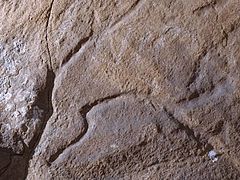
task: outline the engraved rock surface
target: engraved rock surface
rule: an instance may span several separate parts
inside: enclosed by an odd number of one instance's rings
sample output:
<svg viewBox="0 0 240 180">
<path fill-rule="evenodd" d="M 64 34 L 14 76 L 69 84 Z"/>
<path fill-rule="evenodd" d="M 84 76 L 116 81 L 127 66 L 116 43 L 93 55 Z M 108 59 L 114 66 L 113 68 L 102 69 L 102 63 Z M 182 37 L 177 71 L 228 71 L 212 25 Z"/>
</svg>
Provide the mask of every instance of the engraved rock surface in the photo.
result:
<svg viewBox="0 0 240 180">
<path fill-rule="evenodd" d="M 240 4 L 239 0 L 109 0 L 13 0 L 0 2 L 0 165 L 0 179 L 6 180 L 93 179 L 238 179 L 240 175 L 240 110 Z"/>
</svg>

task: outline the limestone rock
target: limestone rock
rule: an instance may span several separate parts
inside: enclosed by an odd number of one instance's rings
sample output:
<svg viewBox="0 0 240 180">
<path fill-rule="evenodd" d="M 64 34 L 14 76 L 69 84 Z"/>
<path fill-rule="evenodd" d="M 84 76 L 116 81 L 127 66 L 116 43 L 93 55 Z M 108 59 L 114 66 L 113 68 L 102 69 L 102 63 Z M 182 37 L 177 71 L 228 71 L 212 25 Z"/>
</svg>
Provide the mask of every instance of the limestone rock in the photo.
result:
<svg viewBox="0 0 240 180">
<path fill-rule="evenodd" d="M 0 2 L 0 141 L 0 179 L 27 179 L 31 180 L 42 179 L 187 179 L 238 179 L 240 175 L 240 134 L 239 130 L 240 86 L 240 8 L 238 0 L 130 0 L 13 0 Z"/>
</svg>

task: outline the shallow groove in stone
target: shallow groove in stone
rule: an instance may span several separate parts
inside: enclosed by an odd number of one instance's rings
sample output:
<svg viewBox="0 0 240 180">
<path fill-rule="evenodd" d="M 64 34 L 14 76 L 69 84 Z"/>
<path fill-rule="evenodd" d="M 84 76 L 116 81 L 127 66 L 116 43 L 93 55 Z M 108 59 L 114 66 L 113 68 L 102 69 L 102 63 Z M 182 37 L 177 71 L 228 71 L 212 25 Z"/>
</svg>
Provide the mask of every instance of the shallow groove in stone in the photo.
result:
<svg viewBox="0 0 240 180">
<path fill-rule="evenodd" d="M 215 0 L 208 2 L 205 4 L 193 10 L 193 14 L 194 13 L 198 12 L 209 7 L 214 7 L 215 4 L 216 6 L 216 0 Z"/>
<path fill-rule="evenodd" d="M 200 151 L 201 149 L 201 155 L 204 155 L 209 151 L 213 149 L 213 146 L 211 144 L 207 143 L 203 143 L 200 138 L 196 136 L 194 130 L 189 127 L 188 125 L 184 124 L 178 120 L 178 119 L 174 117 L 174 114 L 169 111 L 166 107 L 163 107 L 164 112 L 165 112 L 171 121 L 172 121 L 179 126 L 180 129 L 184 131 L 187 135 L 197 143 L 197 147 Z"/>
<path fill-rule="evenodd" d="M 80 40 L 75 47 L 71 50 L 70 51 L 67 55 L 63 60 L 61 64 L 61 67 L 65 65 L 73 56 L 75 54 L 85 45 L 83 44 L 86 44 L 90 39 L 93 35 L 93 31 L 91 28 L 90 34 L 86 37 Z"/>
<path fill-rule="evenodd" d="M 206 50 L 204 50 L 199 56 L 196 62 L 194 63 L 194 67 L 190 78 L 189 79 L 189 80 L 186 86 L 187 88 L 191 88 L 189 87 L 195 82 L 198 77 L 200 72 L 201 60 L 207 55 L 208 51 Z"/>
<path fill-rule="evenodd" d="M 120 16 L 111 26 L 112 27 L 118 24 L 124 19 L 127 17 L 133 12 L 137 9 L 138 9 L 139 6 L 141 2 L 142 1 L 144 0 L 136 0 L 132 5 L 127 12 Z"/>
<path fill-rule="evenodd" d="M 93 108 L 98 105 L 102 103 L 105 103 L 114 99 L 121 97 L 121 96 L 129 94 L 131 92 L 123 92 L 125 93 L 121 93 L 113 95 L 98 99 L 91 103 L 89 103 L 83 106 L 79 111 L 84 121 L 85 129 L 84 127 L 84 132 L 79 135 L 73 140 L 69 143 L 67 147 L 62 148 L 57 151 L 57 152 L 50 156 L 49 161 L 50 164 L 57 160 L 59 156 L 65 152 L 63 151 L 65 151 L 73 146 L 81 140 L 87 133 L 89 129 L 89 123 L 87 119 L 87 115 L 92 109 Z"/>
</svg>

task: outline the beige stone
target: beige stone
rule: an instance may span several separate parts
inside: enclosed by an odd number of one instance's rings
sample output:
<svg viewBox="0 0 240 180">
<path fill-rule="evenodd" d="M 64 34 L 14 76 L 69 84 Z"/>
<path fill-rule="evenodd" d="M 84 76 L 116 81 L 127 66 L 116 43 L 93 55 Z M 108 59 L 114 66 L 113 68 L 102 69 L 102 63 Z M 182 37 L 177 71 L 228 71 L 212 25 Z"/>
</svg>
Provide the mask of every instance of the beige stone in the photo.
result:
<svg viewBox="0 0 240 180">
<path fill-rule="evenodd" d="M 0 179 L 104 179 L 238 179 L 240 175 L 239 119 L 240 75 L 239 71 L 240 47 L 240 32 L 239 28 L 240 8 L 238 0 L 201 0 L 197 1 L 187 0 L 40 0 L 14 0 L 0 2 L 0 140 Z M 213 162 L 208 152 L 215 152 L 217 157 Z"/>
</svg>

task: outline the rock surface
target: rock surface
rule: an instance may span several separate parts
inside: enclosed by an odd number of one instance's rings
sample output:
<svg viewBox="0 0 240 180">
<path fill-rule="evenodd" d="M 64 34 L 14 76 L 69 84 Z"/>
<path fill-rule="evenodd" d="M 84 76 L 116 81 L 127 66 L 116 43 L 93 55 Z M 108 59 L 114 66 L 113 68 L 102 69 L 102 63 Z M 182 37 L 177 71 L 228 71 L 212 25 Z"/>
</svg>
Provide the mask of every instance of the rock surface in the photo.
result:
<svg viewBox="0 0 240 180">
<path fill-rule="evenodd" d="M 239 0 L 94 0 L 2 0 L 0 4 L 0 157 L 0 179 L 6 180 L 89 179 L 230 179 L 239 179 L 240 175 L 240 71 L 240 4 Z"/>
</svg>

